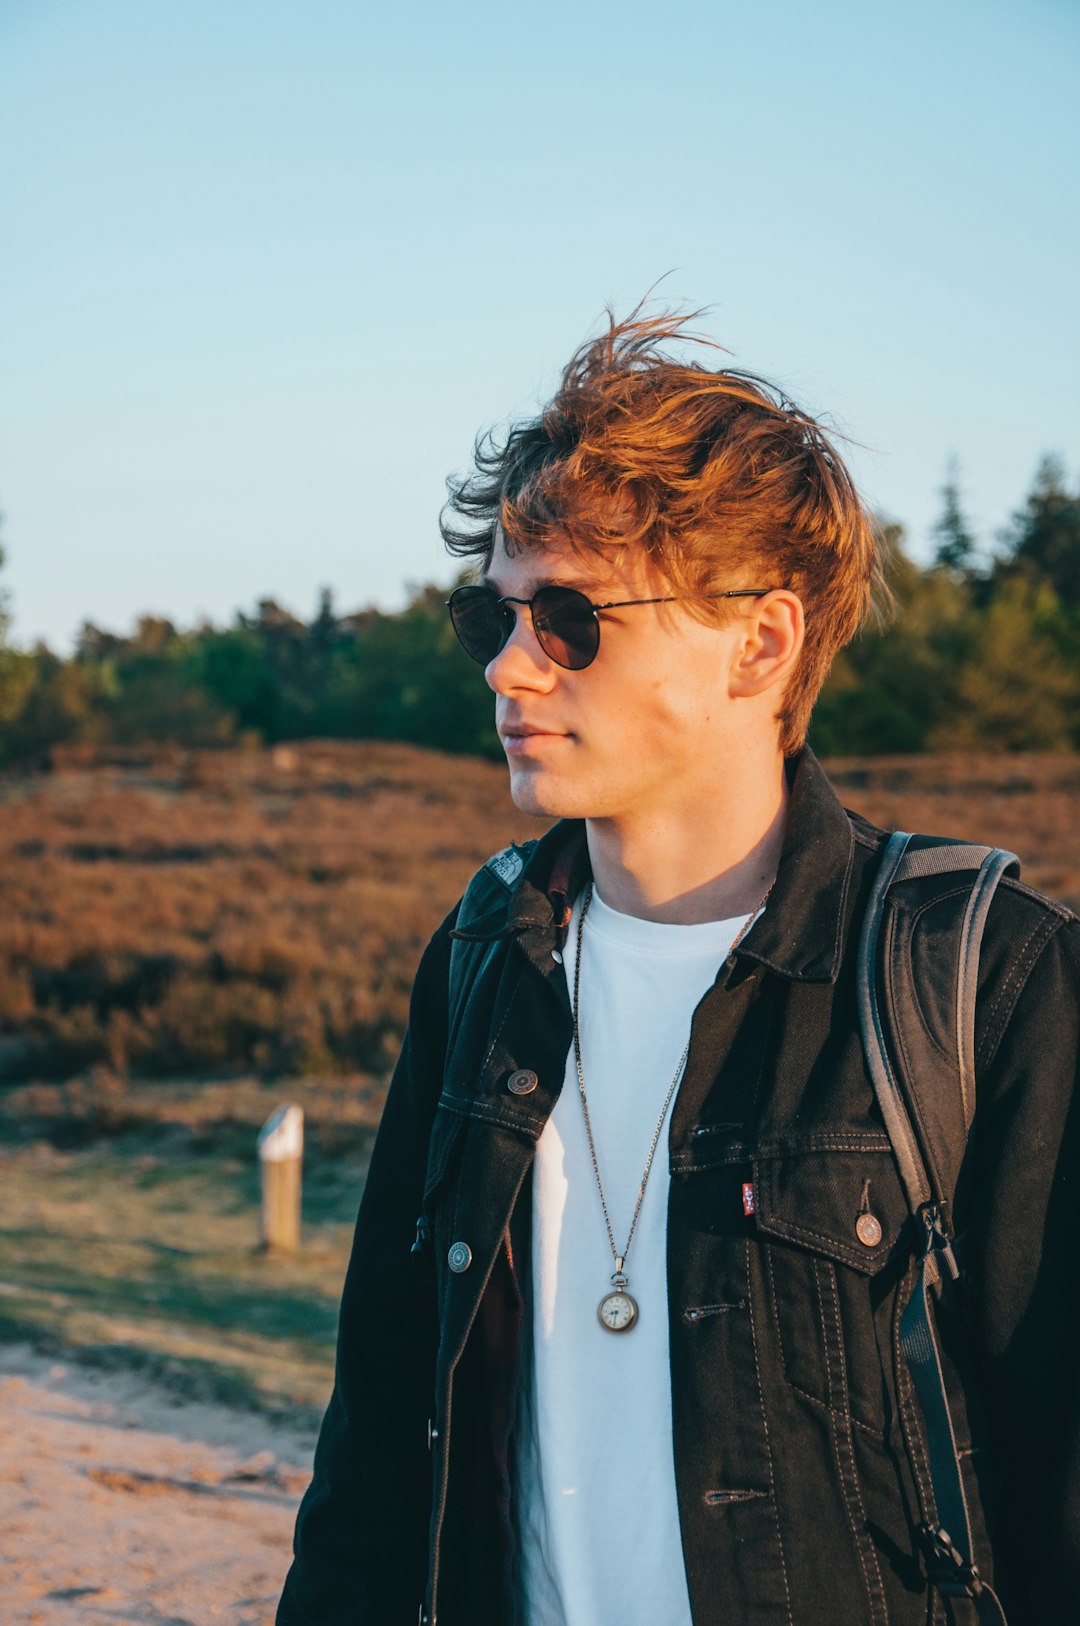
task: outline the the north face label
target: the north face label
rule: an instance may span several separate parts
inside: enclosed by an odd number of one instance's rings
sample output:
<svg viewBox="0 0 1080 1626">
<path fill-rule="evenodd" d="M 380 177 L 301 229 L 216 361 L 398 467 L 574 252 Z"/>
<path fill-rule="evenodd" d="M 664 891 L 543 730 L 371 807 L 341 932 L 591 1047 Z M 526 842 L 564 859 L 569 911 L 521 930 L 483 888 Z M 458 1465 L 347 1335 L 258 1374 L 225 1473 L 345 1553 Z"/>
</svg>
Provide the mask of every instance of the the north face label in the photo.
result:
<svg viewBox="0 0 1080 1626">
<path fill-rule="evenodd" d="M 516 882 L 524 867 L 524 861 L 520 853 L 512 847 L 508 847 L 488 861 L 485 867 L 494 874 L 508 889 Z"/>
</svg>

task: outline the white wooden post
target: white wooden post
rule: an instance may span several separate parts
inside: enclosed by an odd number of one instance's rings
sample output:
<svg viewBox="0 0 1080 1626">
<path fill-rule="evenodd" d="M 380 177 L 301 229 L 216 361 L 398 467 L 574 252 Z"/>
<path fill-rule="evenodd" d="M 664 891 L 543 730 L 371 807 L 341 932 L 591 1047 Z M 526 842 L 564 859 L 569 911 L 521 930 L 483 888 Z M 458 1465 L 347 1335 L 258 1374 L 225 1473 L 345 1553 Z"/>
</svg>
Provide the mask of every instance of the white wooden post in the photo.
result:
<svg viewBox="0 0 1080 1626">
<path fill-rule="evenodd" d="M 267 1120 L 260 1132 L 257 1142 L 261 1168 L 262 1217 L 262 1247 L 296 1253 L 300 1244 L 301 1182 L 303 1143 L 303 1109 L 296 1105 L 280 1106 Z"/>
</svg>

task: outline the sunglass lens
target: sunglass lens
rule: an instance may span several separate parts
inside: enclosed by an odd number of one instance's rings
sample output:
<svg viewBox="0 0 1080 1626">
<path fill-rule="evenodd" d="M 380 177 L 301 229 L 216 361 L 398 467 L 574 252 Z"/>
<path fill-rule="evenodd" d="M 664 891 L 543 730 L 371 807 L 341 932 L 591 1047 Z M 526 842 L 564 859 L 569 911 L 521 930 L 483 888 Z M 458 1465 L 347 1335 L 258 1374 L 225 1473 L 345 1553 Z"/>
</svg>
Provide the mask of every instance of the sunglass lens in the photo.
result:
<svg viewBox="0 0 1080 1626">
<path fill-rule="evenodd" d="M 578 670 L 588 666 L 595 657 L 599 646 L 600 628 L 588 597 L 573 589 L 553 586 L 539 589 L 532 600 L 532 617 L 537 639 L 550 658 L 567 669 Z"/>
<path fill-rule="evenodd" d="M 491 589 L 480 586 L 464 586 L 454 590 L 449 599 L 450 617 L 460 642 L 470 657 L 485 666 L 498 654 L 506 640 L 509 629 L 506 616 L 497 596 Z"/>
</svg>

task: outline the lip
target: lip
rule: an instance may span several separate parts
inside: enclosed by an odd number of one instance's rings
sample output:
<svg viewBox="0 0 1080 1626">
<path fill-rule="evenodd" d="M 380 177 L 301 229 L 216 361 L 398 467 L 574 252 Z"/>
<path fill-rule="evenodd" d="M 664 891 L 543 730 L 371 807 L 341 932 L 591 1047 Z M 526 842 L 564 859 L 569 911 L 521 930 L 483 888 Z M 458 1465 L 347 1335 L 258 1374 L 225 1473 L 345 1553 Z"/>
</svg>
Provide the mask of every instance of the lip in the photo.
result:
<svg viewBox="0 0 1080 1626">
<path fill-rule="evenodd" d="M 499 732 L 505 751 L 509 754 L 523 754 L 542 747 L 553 742 L 564 740 L 569 737 L 566 733 L 536 728 L 525 724 L 500 726 Z"/>
</svg>

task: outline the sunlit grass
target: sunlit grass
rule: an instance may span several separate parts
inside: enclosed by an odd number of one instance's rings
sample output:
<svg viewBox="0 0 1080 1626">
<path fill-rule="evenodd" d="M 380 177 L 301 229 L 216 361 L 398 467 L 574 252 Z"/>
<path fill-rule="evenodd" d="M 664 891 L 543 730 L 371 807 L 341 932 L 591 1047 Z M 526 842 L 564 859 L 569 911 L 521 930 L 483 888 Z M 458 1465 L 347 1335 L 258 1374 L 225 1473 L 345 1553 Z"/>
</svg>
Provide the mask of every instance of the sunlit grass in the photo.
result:
<svg viewBox="0 0 1080 1626">
<path fill-rule="evenodd" d="M 6 1337 L 56 1345 L 101 1363 L 142 1367 L 186 1395 L 316 1415 L 330 1392 L 338 1301 L 366 1162 L 361 1150 L 328 1160 L 315 1152 L 305 1173 L 303 1250 L 296 1256 L 273 1255 L 259 1249 L 259 1173 L 253 1155 L 240 1155 L 233 1130 L 220 1148 L 158 1144 L 146 1131 L 65 1151 L 42 1140 L 0 1147 L 0 1175 L 5 1195 L 0 1217 L 0 1320 Z"/>
</svg>

